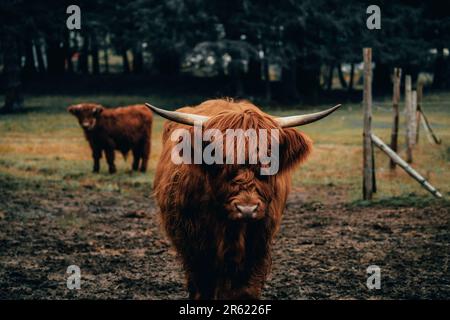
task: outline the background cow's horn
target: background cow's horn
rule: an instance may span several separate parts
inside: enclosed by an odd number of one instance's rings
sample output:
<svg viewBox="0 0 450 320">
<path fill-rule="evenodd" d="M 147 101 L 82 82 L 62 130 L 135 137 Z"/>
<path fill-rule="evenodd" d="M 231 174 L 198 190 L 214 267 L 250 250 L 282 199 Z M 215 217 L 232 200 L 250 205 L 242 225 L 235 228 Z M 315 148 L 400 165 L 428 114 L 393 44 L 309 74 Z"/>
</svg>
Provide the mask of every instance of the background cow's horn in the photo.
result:
<svg viewBox="0 0 450 320">
<path fill-rule="evenodd" d="M 283 128 L 299 126 L 305 125 L 319 120 L 327 116 L 332 113 L 336 110 L 342 105 L 340 104 L 326 110 L 310 114 L 293 116 L 283 117 L 276 118 L 275 121 Z"/>
<path fill-rule="evenodd" d="M 198 115 L 185 113 L 174 111 L 169 111 L 162 109 L 156 107 L 149 104 L 150 103 L 146 103 L 144 104 L 156 113 L 165 118 L 169 120 L 184 124 L 193 126 L 197 121 L 198 124 L 198 122 L 202 123 L 208 120 L 209 118 L 210 117 Z"/>
</svg>

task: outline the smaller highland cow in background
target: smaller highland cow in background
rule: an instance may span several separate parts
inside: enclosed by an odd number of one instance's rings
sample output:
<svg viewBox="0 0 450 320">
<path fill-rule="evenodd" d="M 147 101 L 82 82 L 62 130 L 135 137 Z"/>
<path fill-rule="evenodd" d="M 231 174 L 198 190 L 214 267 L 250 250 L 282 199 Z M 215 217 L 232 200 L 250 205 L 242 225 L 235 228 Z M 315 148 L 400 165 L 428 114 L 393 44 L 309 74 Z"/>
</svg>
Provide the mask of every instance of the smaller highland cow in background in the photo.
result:
<svg viewBox="0 0 450 320">
<path fill-rule="evenodd" d="M 98 104 L 90 103 L 83 103 L 68 107 L 68 111 L 77 117 L 78 121 L 84 132 L 86 138 L 90 145 L 94 162 L 93 171 L 98 173 L 100 169 L 100 159 L 104 151 L 109 168 L 109 173 L 116 173 L 116 168 L 114 162 L 115 154 L 115 150 L 119 151 L 126 157 L 127 153 L 131 150 L 133 154 L 133 160 L 132 169 L 136 171 L 139 169 L 143 172 L 146 172 L 151 146 L 152 112 L 144 105 L 137 105 L 108 109 Z"/>
</svg>

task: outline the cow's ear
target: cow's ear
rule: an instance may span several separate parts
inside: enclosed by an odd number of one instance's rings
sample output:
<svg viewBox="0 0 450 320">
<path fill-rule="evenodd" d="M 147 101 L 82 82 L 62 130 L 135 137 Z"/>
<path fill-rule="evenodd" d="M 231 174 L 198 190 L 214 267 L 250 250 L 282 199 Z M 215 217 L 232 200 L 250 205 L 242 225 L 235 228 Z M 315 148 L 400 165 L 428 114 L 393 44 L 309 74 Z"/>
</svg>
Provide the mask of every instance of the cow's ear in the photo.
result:
<svg viewBox="0 0 450 320">
<path fill-rule="evenodd" d="M 73 106 L 69 106 L 67 109 L 67 111 L 74 115 L 77 115 L 78 114 L 80 109 L 78 105 L 71 105 Z"/>
<path fill-rule="evenodd" d="M 93 108 L 92 112 L 94 116 L 98 116 L 99 115 L 103 112 L 104 108 L 101 106 L 97 106 Z"/>
<path fill-rule="evenodd" d="M 312 149 L 312 140 L 308 136 L 301 132 L 293 128 L 289 128 L 281 130 L 279 155 L 280 157 L 280 171 L 290 170 L 294 169 L 297 165 L 301 164 L 307 158 L 310 153 Z"/>
</svg>

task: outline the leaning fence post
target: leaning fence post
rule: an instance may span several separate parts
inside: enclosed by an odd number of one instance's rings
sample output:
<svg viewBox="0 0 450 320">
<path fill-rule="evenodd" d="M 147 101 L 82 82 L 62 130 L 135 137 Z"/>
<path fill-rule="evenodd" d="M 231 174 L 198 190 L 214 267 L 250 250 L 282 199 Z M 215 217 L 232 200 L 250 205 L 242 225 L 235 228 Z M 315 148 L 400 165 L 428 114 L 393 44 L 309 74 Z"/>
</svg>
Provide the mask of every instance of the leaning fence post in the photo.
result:
<svg viewBox="0 0 450 320">
<path fill-rule="evenodd" d="M 405 112 L 405 116 L 406 120 L 405 123 L 406 133 L 405 137 L 406 149 L 406 158 L 408 163 L 412 163 L 413 159 L 412 158 L 412 145 L 410 141 L 411 134 L 410 132 L 411 128 L 410 123 L 411 101 L 412 90 L 411 81 L 411 76 L 406 74 L 405 79 Z"/>
<path fill-rule="evenodd" d="M 399 117 L 399 108 L 400 96 L 401 74 L 401 68 L 394 68 L 393 83 L 393 122 L 391 136 L 391 141 L 390 145 L 391 149 L 397 152 L 398 150 L 398 139 Z M 394 170 L 396 164 L 391 158 L 390 163 L 390 168 Z"/>
<path fill-rule="evenodd" d="M 372 48 L 363 48 L 364 66 L 364 80 L 363 103 L 364 124 L 363 133 L 363 200 L 372 200 L 374 180 L 373 155 L 373 148 L 371 136 L 372 106 Z"/>
<path fill-rule="evenodd" d="M 373 143 L 391 158 L 413 178 L 417 181 L 426 189 L 431 193 L 438 198 L 442 198 L 442 194 L 435 188 L 422 176 L 409 165 L 402 159 L 392 150 L 378 137 L 373 134 L 371 135 Z"/>
<path fill-rule="evenodd" d="M 429 122 L 422 108 L 421 111 L 421 117 L 422 123 L 429 136 L 431 136 L 435 144 L 441 144 L 441 139 L 437 137 L 433 131 Z"/>
</svg>

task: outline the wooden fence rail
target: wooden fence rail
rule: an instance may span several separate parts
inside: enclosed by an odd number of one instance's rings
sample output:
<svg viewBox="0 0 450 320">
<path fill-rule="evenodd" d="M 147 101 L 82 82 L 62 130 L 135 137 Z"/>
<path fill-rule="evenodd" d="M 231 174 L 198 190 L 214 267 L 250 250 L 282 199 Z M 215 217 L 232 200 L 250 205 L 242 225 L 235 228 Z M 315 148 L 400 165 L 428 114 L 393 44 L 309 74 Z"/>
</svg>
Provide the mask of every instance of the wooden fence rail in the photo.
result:
<svg viewBox="0 0 450 320">
<path fill-rule="evenodd" d="M 438 198 L 442 198 L 442 194 L 435 188 L 422 176 L 410 166 L 407 162 L 402 159 L 387 145 L 383 142 L 380 138 L 373 134 L 371 134 L 371 139 L 375 145 L 385 153 L 398 165 L 405 170 L 408 174 L 422 185 L 422 186 L 436 197 Z"/>
</svg>

